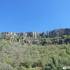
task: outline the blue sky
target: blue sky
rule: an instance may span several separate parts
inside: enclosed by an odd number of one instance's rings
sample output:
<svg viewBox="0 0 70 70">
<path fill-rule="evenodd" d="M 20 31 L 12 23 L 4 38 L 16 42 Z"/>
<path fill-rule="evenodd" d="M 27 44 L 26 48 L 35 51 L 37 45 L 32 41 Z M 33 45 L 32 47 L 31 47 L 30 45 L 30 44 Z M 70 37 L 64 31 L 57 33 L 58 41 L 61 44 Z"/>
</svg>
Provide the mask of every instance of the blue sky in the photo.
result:
<svg viewBox="0 0 70 70">
<path fill-rule="evenodd" d="M 70 0 L 0 0 L 0 31 L 3 32 L 1 31 L 6 32 L 4 31 L 21 32 L 35 31 L 39 32 L 44 31 L 61 28 L 70 28 Z"/>
</svg>

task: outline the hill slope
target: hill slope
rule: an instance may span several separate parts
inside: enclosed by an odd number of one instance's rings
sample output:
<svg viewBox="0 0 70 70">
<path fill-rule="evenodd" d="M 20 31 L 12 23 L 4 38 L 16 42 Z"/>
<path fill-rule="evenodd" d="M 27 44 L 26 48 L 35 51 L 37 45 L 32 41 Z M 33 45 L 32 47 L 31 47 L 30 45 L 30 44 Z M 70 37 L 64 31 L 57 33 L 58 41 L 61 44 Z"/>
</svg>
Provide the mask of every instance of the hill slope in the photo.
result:
<svg viewBox="0 0 70 70">
<path fill-rule="evenodd" d="M 49 32 L 49 36 L 52 37 L 65 35 L 70 35 L 70 29 L 68 28 L 64 29 L 56 29 Z"/>
</svg>

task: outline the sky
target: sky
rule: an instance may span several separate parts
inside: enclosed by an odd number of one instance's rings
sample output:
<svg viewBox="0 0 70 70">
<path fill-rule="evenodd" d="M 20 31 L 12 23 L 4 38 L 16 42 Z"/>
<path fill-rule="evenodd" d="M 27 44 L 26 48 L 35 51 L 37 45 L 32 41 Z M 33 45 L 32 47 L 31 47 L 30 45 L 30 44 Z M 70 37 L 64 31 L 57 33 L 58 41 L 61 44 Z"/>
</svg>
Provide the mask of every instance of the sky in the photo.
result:
<svg viewBox="0 0 70 70">
<path fill-rule="evenodd" d="M 70 0 L 0 0 L 0 32 L 32 32 L 30 31 L 38 32 L 42 32 L 51 30 L 61 28 L 70 28 Z"/>
</svg>

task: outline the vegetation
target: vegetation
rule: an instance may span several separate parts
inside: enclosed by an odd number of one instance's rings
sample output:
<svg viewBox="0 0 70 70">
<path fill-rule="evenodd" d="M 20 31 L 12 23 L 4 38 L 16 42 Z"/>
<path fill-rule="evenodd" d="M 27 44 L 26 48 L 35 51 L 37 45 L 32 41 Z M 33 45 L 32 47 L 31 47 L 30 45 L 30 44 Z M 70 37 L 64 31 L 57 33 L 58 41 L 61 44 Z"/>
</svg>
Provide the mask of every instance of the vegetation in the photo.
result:
<svg viewBox="0 0 70 70">
<path fill-rule="evenodd" d="M 57 45 L 47 45 L 43 46 L 39 45 L 29 45 L 31 46 L 27 45 L 21 45 L 21 44 L 17 42 L 13 43 L 8 42 L 10 41 L 5 40 L 1 40 L 0 43 L 0 70 L 62 70 L 63 66 L 69 66 L 70 64 L 70 44 L 65 45 L 67 44 Z"/>
<path fill-rule="evenodd" d="M 62 70 L 64 66 L 70 66 L 70 34 L 69 29 L 64 29 L 66 30 L 61 29 L 59 30 L 55 30 L 48 33 L 50 34 L 46 33 L 43 33 L 45 32 L 41 33 L 32 32 L 24 33 L 20 33 L 6 32 L 0 33 L 0 70 Z"/>
</svg>

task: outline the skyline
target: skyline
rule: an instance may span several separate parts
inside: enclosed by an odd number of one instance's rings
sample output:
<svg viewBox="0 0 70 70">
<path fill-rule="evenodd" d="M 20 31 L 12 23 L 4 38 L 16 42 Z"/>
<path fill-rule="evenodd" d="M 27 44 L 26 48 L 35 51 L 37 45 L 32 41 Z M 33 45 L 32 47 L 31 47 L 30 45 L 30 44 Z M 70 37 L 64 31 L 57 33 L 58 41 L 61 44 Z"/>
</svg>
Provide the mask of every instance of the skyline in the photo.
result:
<svg viewBox="0 0 70 70">
<path fill-rule="evenodd" d="M 43 32 L 52 30 L 62 28 L 70 28 L 70 3 L 69 5 L 70 1 L 68 0 L 56 0 L 58 1 L 54 0 L 53 1 L 51 0 L 0 0 L 0 32 Z"/>
</svg>

